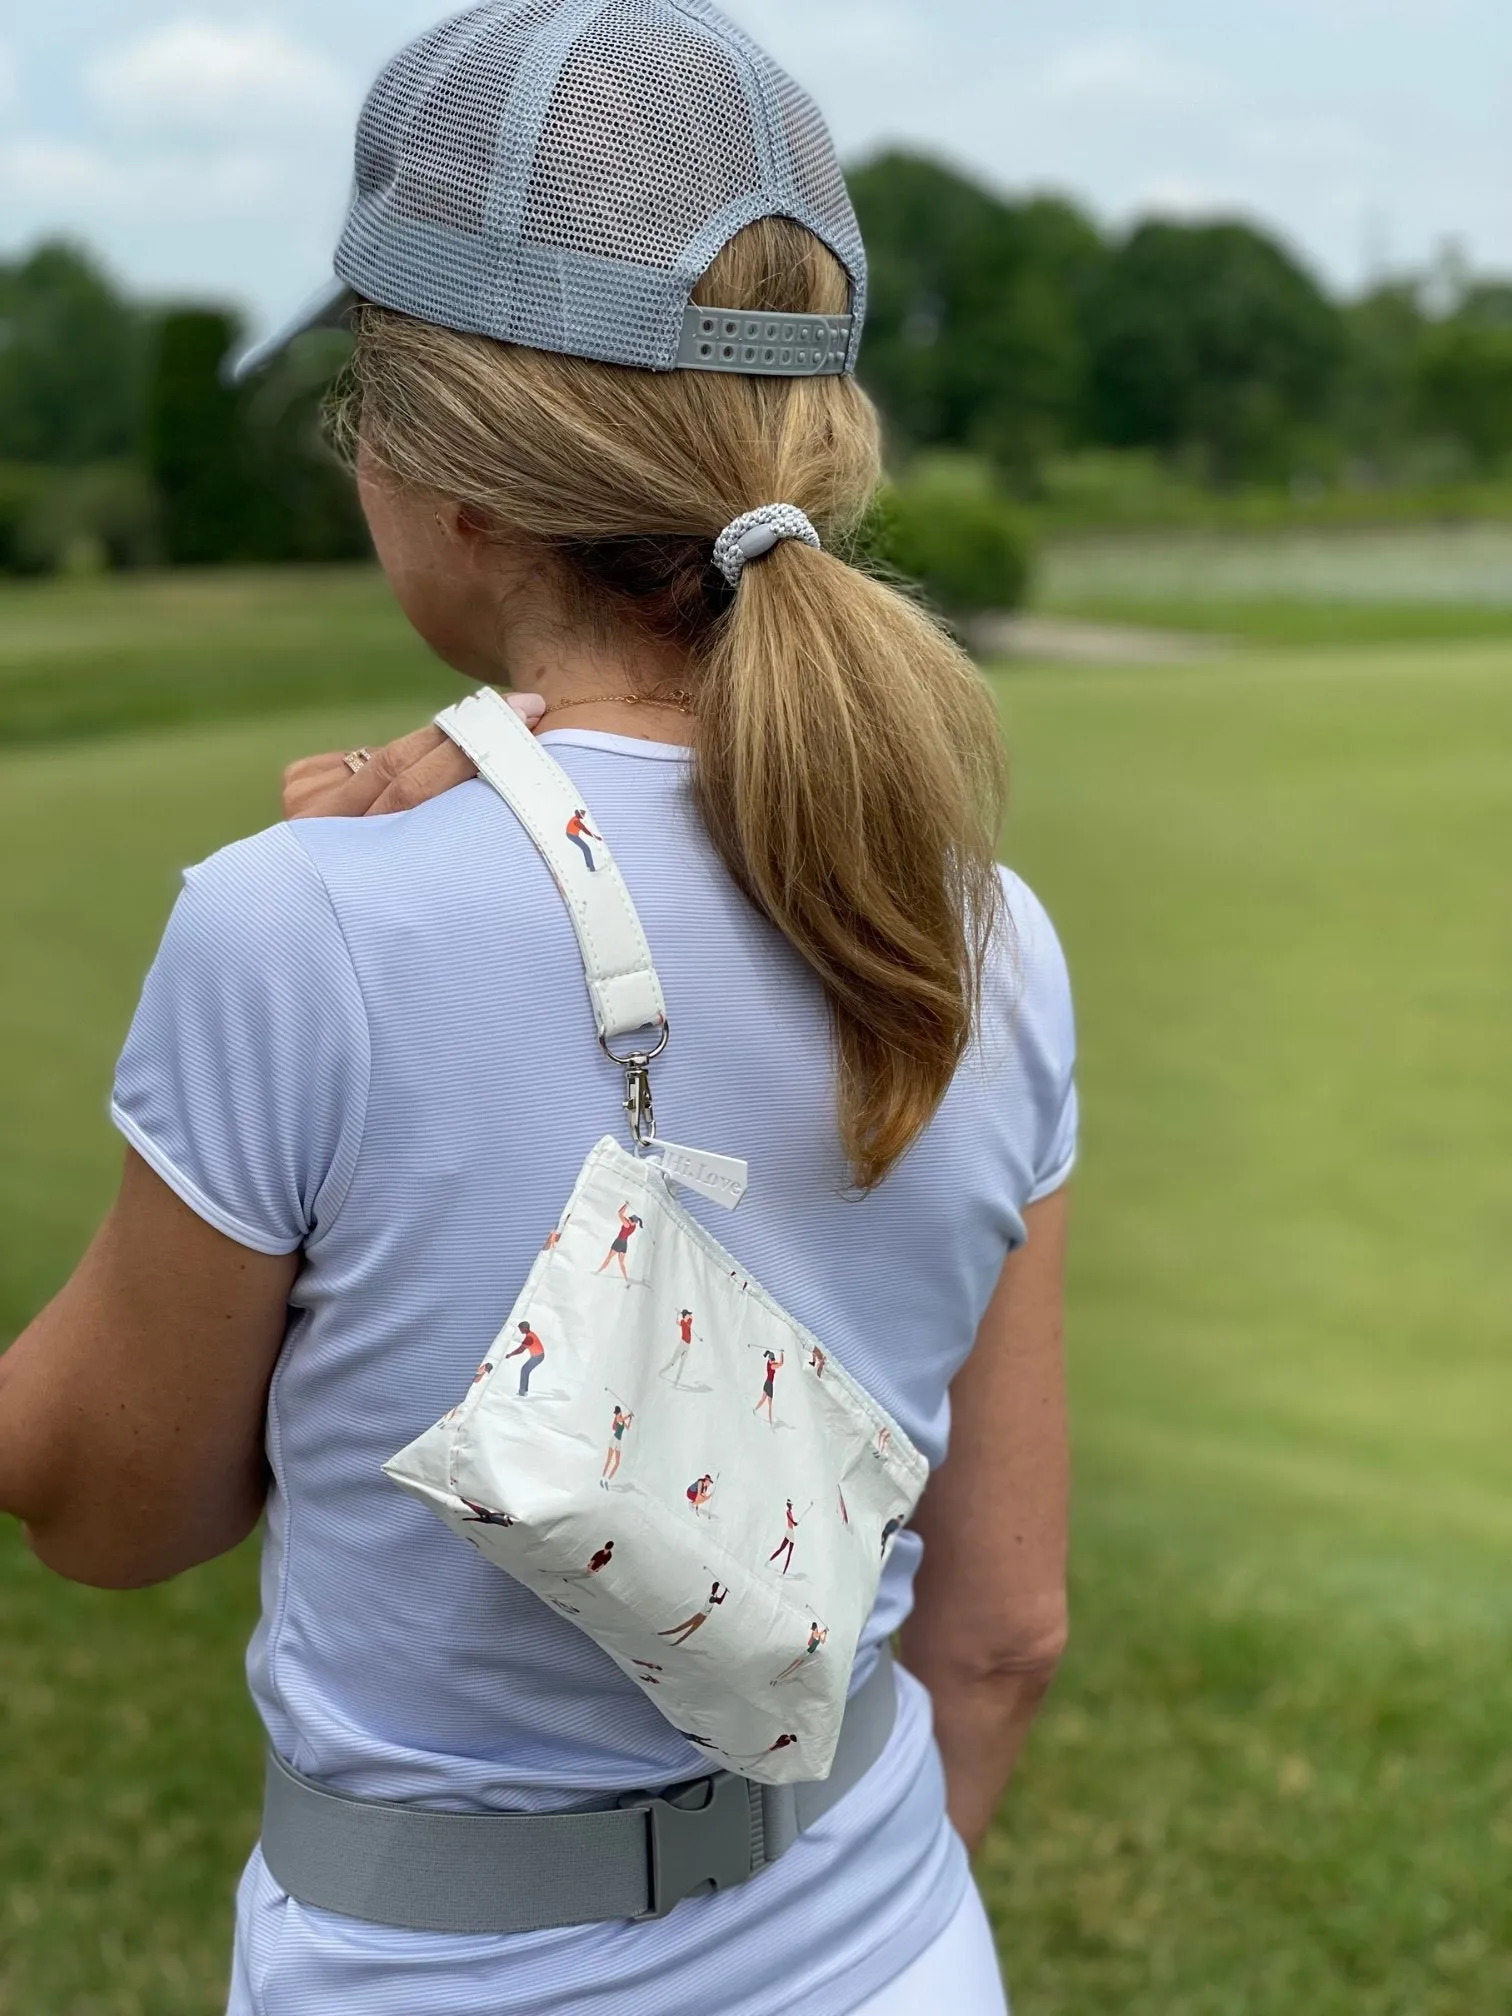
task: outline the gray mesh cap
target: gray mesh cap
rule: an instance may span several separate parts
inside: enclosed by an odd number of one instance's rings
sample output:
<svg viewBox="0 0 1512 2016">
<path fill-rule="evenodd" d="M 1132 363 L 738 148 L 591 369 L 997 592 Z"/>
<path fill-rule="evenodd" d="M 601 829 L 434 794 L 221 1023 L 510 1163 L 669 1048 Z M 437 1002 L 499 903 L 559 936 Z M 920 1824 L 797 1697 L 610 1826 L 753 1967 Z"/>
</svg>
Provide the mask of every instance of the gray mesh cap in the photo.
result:
<svg viewBox="0 0 1512 2016">
<path fill-rule="evenodd" d="M 828 129 L 809 97 L 746 35 L 706 0 L 484 0 L 424 34 L 390 62 L 368 97 L 357 131 L 355 196 L 335 259 L 336 280 L 287 327 L 237 362 L 235 376 L 250 376 L 306 328 L 338 324 L 354 297 L 460 331 L 621 365 L 792 376 L 854 371 L 865 309 L 866 260 L 858 226 Z M 838 258 L 852 281 L 850 315 L 801 317 L 695 307 L 690 293 L 726 243 L 744 227 L 767 216 L 787 216 L 812 231 Z"/>
</svg>

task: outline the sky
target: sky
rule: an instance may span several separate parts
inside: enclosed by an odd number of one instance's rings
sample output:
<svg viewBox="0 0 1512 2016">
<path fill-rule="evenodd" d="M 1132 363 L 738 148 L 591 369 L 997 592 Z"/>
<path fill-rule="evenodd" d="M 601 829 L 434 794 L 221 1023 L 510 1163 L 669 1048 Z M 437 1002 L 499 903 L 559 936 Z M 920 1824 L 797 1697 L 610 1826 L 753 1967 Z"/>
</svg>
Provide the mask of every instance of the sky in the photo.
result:
<svg viewBox="0 0 1512 2016">
<path fill-rule="evenodd" d="M 1386 272 L 1423 269 L 1453 239 L 1477 268 L 1512 273 L 1512 4 L 1503 0 L 983 0 L 724 0 L 727 7 L 820 101 L 847 160 L 896 144 L 933 153 L 1006 193 L 1048 188 L 1074 196 L 1111 227 L 1145 214 L 1249 216 L 1277 230 L 1336 288 L 1351 289 Z M 326 277 L 350 179 L 351 130 L 365 89 L 388 54 L 449 9 L 435 0 L 48 0 L 0 0 L 0 256 L 58 234 L 87 242 L 138 293 L 233 300 L 260 326 L 279 319 Z"/>
</svg>

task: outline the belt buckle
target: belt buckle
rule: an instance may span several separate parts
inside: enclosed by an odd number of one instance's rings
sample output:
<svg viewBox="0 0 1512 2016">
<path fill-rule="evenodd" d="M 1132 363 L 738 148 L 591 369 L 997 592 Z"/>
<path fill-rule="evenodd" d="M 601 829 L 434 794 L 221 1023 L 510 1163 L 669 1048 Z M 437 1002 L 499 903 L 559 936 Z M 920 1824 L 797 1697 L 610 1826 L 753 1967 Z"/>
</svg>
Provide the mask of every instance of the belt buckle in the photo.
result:
<svg viewBox="0 0 1512 2016">
<path fill-rule="evenodd" d="M 741 1885 L 761 1866 L 755 1853 L 750 1782 L 731 1773 L 721 1772 L 656 1796 L 626 1798 L 624 1806 L 647 1815 L 651 1903 L 637 1921 L 663 1918 L 684 1898 Z M 677 1802 L 701 1791 L 706 1795 L 698 1806 L 686 1806 Z"/>
</svg>

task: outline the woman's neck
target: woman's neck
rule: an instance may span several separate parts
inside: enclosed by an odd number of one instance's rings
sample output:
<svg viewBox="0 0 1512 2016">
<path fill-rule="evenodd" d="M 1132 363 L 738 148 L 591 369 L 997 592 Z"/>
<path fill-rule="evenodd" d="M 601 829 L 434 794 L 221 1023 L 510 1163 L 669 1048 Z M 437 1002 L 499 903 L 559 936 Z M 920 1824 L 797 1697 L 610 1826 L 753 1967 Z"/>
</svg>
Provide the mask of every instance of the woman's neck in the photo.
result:
<svg viewBox="0 0 1512 2016">
<path fill-rule="evenodd" d="M 504 656 L 501 682 L 518 692 L 539 693 L 548 707 L 537 732 L 566 728 L 595 730 L 655 742 L 690 745 L 693 739 L 693 718 L 689 702 L 692 679 L 686 652 L 646 639 L 630 638 L 612 650 L 566 637 L 530 639 L 515 636 Z"/>
</svg>

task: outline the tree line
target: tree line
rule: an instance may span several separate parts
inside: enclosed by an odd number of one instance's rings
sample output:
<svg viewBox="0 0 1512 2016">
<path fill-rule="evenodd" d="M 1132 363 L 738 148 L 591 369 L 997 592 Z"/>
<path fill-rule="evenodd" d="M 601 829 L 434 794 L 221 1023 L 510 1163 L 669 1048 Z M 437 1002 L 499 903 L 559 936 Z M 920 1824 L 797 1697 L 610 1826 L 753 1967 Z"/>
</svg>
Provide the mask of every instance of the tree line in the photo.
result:
<svg viewBox="0 0 1512 2016">
<path fill-rule="evenodd" d="M 1032 494 L 1050 457 L 1090 447 L 1150 451 L 1207 486 L 1344 480 L 1383 484 L 1447 475 L 1499 473 L 1512 461 L 1512 283 L 1477 280 L 1450 258 L 1436 275 L 1381 281 L 1353 300 L 1334 299 L 1286 246 L 1248 223 L 1145 221 L 1123 235 L 1108 235 L 1072 203 L 1050 197 L 1008 201 L 925 159 L 890 154 L 851 177 L 872 260 L 873 294 L 865 368 L 901 449 L 945 445 L 986 456 L 1016 488 Z"/>
<path fill-rule="evenodd" d="M 1282 243 L 1249 223 L 1147 221 L 1113 234 L 1065 199 L 1007 199 L 928 159 L 893 152 L 855 170 L 850 181 L 872 259 L 872 295 L 862 374 L 886 417 L 902 525 L 914 469 L 931 494 L 920 525 L 937 524 L 951 487 L 979 552 L 1008 550 L 986 521 L 1040 494 L 1058 464 L 1090 451 L 1151 456 L 1196 488 L 1390 485 L 1512 472 L 1512 283 L 1479 280 L 1451 265 L 1433 276 L 1385 281 L 1352 299 L 1334 298 Z M 0 269 L 0 571 L 44 571 L 62 565 L 200 564 L 353 558 L 367 549 L 349 482 L 322 446 L 319 409 L 342 339 L 313 338 L 248 390 L 226 388 L 218 368 L 241 334 L 233 316 L 220 308 L 149 307 L 128 300 L 82 250 L 51 243 Z M 963 485 L 941 474 L 952 463 L 971 472 Z"/>
</svg>

